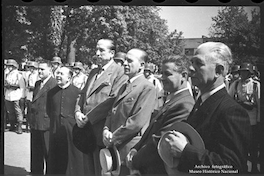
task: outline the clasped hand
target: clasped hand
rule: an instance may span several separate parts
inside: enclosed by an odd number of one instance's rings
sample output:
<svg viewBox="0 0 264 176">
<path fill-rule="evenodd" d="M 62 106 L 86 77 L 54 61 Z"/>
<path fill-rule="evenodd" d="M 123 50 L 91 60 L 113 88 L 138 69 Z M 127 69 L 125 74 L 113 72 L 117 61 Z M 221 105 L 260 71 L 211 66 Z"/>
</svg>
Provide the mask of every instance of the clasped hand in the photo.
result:
<svg viewBox="0 0 264 176">
<path fill-rule="evenodd" d="M 88 119 L 84 114 L 80 112 L 76 112 L 75 115 L 76 122 L 78 127 L 81 128 L 83 128 L 88 121 Z"/>
<path fill-rule="evenodd" d="M 173 156 L 178 158 L 182 155 L 181 154 L 188 142 L 186 137 L 181 133 L 174 130 L 165 138 L 165 140 L 168 144 L 170 146 L 171 152 Z"/>
<path fill-rule="evenodd" d="M 113 133 L 111 132 L 107 129 L 106 128 L 103 132 L 103 142 L 106 147 L 110 146 L 112 143 L 112 141 Z"/>
</svg>

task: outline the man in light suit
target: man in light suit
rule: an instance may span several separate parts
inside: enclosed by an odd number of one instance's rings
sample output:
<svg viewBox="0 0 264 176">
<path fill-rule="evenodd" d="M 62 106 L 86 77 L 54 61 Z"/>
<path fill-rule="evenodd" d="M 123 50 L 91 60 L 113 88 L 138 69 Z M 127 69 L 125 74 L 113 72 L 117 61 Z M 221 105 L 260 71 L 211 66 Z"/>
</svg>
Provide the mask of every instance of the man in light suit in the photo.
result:
<svg viewBox="0 0 264 176">
<path fill-rule="evenodd" d="M 130 168 L 135 170 L 139 170 L 141 174 L 150 174 L 148 175 L 157 174 L 166 174 L 163 162 L 158 153 L 157 148 L 157 143 L 153 139 L 153 133 L 157 138 L 157 139 L 161 137 L 162 132 L 166 132 L 174 123 L 179 121 L 186 120 L 193 107 L 194 103 L 194 99 L 190 93 L 188 87 L 187 88 L 188 73 L 190 62 L 187 57 L 175 56 L 170 56 L 169 58 L 163 61 L 162 68 L 162 75 L 161 79 L 163 83 L 165 91 L 169 92 L 169 94 L 164 105 L 159 111 L 158 113 L 151 118 L 151 122 L 149 126 L 139 142 L 133 147 L 127 156 L 127 163 Z"/>
<path fill-rule="evenodd" d="M 144 66 L 147 56 L 145 52 L 139 49 L 131 49 L 127 54 L 124 63 L 124 67 L 125 73 L 129 78 L 129 82 L 121 87 L 116 98 L 111 111 L 106 119 L 103 134 L 103 141 L 106 147 L 111 145 L 115 145 L 119 151 L 122 164 L 121 167 L 121 175 L 129 174 L 129 170 L 125 165 L 125 160 L 126 156 L 130 150 L 140 139 L 143 134 L 147 128 L 149 124 L 150 118 L 155 106 L 157 98 L 155 89 L 154 85 L 147 80 L 144 75 Z"/>
<path fill-rule="evenodd" d="M 33 97 L 31 105 L 30 117 L 31 137 L 31 172 L 34 176 L 34 174 L 45 174 L 44 167 L 46 164 L 48 151 L 49 141 L 49 136 L 50 118 L 49 118 L 46 110 L 47 94 L 48 91 L 57 85 L 56 79 L 52 77 L 51 65 L 49 61 L 44 61 L 39 64 L 38 68 L 39 72 L 39 76 L 40 80 L 36 82 L 35 87 L 33 91 Z"/>
<path fill-rule="evenodd" d="M 114 42 L 108 39 L 101 39 L 97 42 L 96 49 L 96 53 L 97 57 L 100 62 L 100 67 L 93 69 L 90 73 L 87 80 L 86 85 L 81 92 L 80 96 L 77 101 L 77 104 L 75 110 L 75 117 L 78 127 L 83 128 L 87 123 L 91 123 L 96 139 L 96 141 L 90 141 L 92 142 L 96 142 L 96 149 L 90 152 L 93 154 L 87 154 L 87 156 L 92 163 L 87 168 L 96 175 L 101 175 L 101 168 L 99 158 L 99 152 L 104 146 L 102 139 L 102 132 L 107 114 L 112 105 L 112 103 L 104 107 L 107 109 L 103 109 L 95 115 L 91 117 L 87 118 L 87 113 L 100 104 L 111 98 L 116 96 L 118 91 L 123 84 L 127 81 L 127 77 L 124 73 L 124 69 L 113 60 L 115 53 L 115 46 Z"/>
<path fill-rule="evenodd" d="M 201 151 L 186 141 L 182 133 L 176 132 L 176 135 L 168 141 L 169 144 L 174 151 L 172 153 L 177 153 L 179 160 L 178 170 L 184 172 L 188 172 L 191 170 L 199 170 L 196 166 L 201 166 L 210 167 L 210 169 L 217 173 L 221 173 L 219 167 L 222 167 L 226 173 L 247 173 L 247 156 L 249 148 L 251 131 L 249 117 L 246 111 L 236 102 L 229 95 L 225 87 L 224 80 L 226 74 L 232 61 L 232 55 L 229 47 L 222 43 L 218 42 L 207 42 L 200 45 L 197 49 L 194 56 L 191 60 L 192 61 L 191 72 L 192 83 L 200 89 L 201 95 L 198 99 L 194 109 L 191 113 L 187 120 L 187 122 L 195 128 L 202 138 L 205 144 L 205 149 Z"/>
</svg>

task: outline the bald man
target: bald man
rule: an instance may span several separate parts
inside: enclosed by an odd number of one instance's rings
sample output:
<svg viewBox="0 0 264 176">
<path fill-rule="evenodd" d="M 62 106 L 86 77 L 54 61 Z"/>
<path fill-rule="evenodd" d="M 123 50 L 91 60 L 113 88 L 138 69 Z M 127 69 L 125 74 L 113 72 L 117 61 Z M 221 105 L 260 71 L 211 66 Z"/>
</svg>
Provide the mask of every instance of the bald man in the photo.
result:
<svg viewBox="0 0 264 176">
<path fill-rule="evenodd" d="M 127 54 L 124 63 L 124 71 L 126 75 L 128 75 L 129 79 L 128 83 L 122 86 L 119 91 L 112 108 L 112 111 L 106 119 L 106 121 L 103 133 L 103 141 L 106 147 L 114 145 L 119 149 L 122 164 L 121 169 L 121 175 L 129 174 L 129 169 L 125 165 L 125 158 L 128 153 L 133 146 L 140 140 L 144 132 L 149 124 L 150 118 L 155 106 L 156 100 L 156 91 L 154 85 L 147 80 L 144 75 L 144 69 L 145 61 L 148 55 L 143 50 L 137 49 L 131 49 Z"/>
<path fill-rule="evenodd" d="M 59 84 L 48 92 L 47 111 L 50 118 L 50 147 L 48 160 L 47 167 L 47 174 L 77 175 L 80 176 L 84 175 L 88 175 L 85 168 L 84 159 L 84 154 L 80 151 L 73 145 L 72 138 L 72 129 L 76 122 L 74 116 L 76 102 L 79 94 L 79 89 L 71 84 L 72 71 L 66 67 L 61 67 L 57 72 L 56 76 L 57 84 Z"/>
</svg>

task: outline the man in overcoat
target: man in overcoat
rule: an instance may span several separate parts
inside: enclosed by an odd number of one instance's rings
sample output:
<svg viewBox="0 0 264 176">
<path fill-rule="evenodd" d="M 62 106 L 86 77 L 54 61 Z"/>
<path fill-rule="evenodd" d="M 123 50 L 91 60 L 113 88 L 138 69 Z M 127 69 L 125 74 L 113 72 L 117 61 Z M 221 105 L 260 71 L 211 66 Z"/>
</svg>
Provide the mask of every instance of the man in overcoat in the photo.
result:
<svg viewBox="0 0 264 176">
<path fill-rule="evenodd" d="M 45 174 L 44 165 L 46 165 L 48 153 L 49 145 L 49 138 L 50 118 L 49 118 L 46 110 L 47 94 L 48 91 L 57 85 L 56 80 L 52 76 L 51 65 L 49 61 L 44 61 L 39 64 L 38 68 L 39 72 L 39 76 L 40 80 L 36 82 L 35 87 L 33 91 L 33 97 L 31 105 L 30 117 L 31 139 L 31 161 L 30 159 L 31 167 L 31 174 Z"/>
<path fill-rule="evenodd" d="M 190 170 L 203 170 L 216 173 L 247 173 L 247 156 L 249 149 L 251 131 L 249 117 L 245 109 L 236 102 L 228 93 L 225 87 L 224 80 L 225 76 L 229 70 L 229 66 L 232 62 L 232 55 L 229 47 L 222 43 L 218 42 L 207 42 L 200 45 L 191 60 L 192 61 L 191 72 L 192 83 L 200 89 L 201 95 L 198 99 L 187 121 L 201 136 L 205 144 L 205 149 L 200 150 L 186 141 L 186 140 L 182 133 L 177 132 L 175 137 L 170 139 L 169 144 L 174 151 L 179 157 L 178 171 L 189 173 Z M 206 166 L 206 170 L 202 168 Z"/>
<path fill-rule="evenodd" d="M 194 99 L 190 93 L 188 87 L 187 88 L 188 72 L 190 63 L 188 59 L 184 57 L 178 56 L 170 56 L 169 58 L 164 60 L 162 66 L 162 75 L 161 79 L 163 83 L 165 91 L 170 92 L 163 106 L 157 114 L 153 114 L 151 123 L 142 137 L 142 138 L 131 150 L 127 156 L 128 165 L 132 168 L 130 169 L 139 170 L 141 174 L 150 174 L 148 175 L 157 174 L 166 174 L 163 162 L 158 153 L 157 148 L 157 144 L 156 140 L 161 137 L 162 132 L 166 132 L 174 123 L 179 121 L 186 120 L 193 107 L 194 103 Z M 153 135 L 155 135 L 157 139 L 153 139 Z"/>
<path fill-rule="evenodd" d="M 75 110 L 75 116 L 77 124 L 82 129 L 87 123 L 91 123 L 96 139 L 96 141 L 90 141 L 92 142 L 96 142 L 96 149 L 90 153 L 93 153 L 86 156 L 94 163 L 88 166 L 90 170 L 94 170 L 94 175 L 101 175 L 101 168 L 99 158 L 99 152 L 104 146 L 102 139 L 102 133 L 106 117 L 109 109 L 111 108 L 112 104 L 106 105 L 106 109 L 103 109 L 95 115 L 89 118 L 85 115 L 98 105 L 103 102 L 107 100 L 116 96 L 118 91 L 123 84 L 127 81 L 127 77 L 124 73 L 124 69 L 113 60 L 115 53 L 115 45 L 113 41 L 108 39 L 101 39 L 97 42 L 96 49 L 96 53 L 97 59 L 102 63 L 99 63 L 99 67 L 93 69 L 90 73 L 87 80 L 86 85 L 81 92 L 80 96 L 77 101 L 77 104 Z"/>
</svg>

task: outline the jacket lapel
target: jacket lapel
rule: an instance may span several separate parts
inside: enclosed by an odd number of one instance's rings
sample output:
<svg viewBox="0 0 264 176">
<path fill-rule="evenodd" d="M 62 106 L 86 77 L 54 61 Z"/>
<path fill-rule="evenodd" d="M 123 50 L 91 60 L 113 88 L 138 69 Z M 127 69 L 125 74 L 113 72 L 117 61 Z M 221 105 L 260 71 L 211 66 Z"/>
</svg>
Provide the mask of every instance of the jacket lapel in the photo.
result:
<svg viewBox="0 0 264 176">
<path fill-rule="evenodd" d="M 52 77 L 49 78 L 49 79 L 42 88 L 41 90 L 40 87 L 40 83 L 39 85 L 37 89 L 38 89 L 38 92 L 37 92 L 35 97 L 33 98 L 32 102 L 33 102 L 39 98 L 39 97 L 50 89 L 50 84 Z"/>
<path fill-rule="evenodd" d="M 207 120 L 209 120 L 211 119 L 207 117 L 210 117 L 217 108 L 220 103 L 221 102 L 223 97 L 227 94 L 226 88 L 223 88 L 211 96 L 206 100 L 202 104 L 198 110 L 197 108 L 197 110 L 192 116 L 188 117 L 187 121 L 195 128 L 198 124 L 203 123 Z"/>
<path fill-rule="evenodd" d="M 91 90 L 89 94 L 89 96 L 92 94 L 94 94 L 92 93 L 100 87 L 100 86 L 111 85 L 110 80 L 111 76 L 114 71 L 115 65 L 115 63 L 112 63 L 109 67 L 109 68 L 105 70 L 101 76 L 97 79 L 96 79 L 92 85 Z"/>
</svg>

